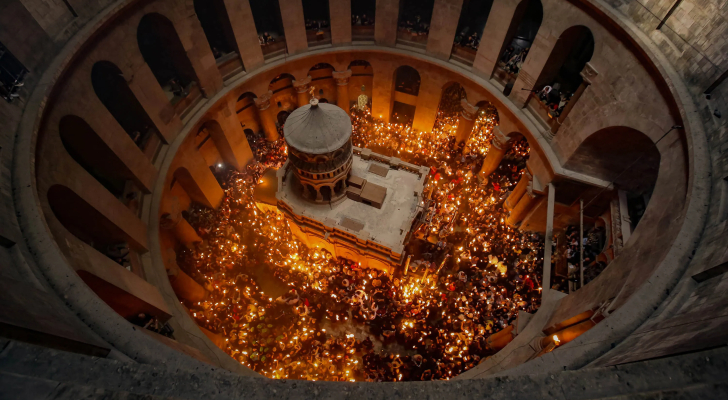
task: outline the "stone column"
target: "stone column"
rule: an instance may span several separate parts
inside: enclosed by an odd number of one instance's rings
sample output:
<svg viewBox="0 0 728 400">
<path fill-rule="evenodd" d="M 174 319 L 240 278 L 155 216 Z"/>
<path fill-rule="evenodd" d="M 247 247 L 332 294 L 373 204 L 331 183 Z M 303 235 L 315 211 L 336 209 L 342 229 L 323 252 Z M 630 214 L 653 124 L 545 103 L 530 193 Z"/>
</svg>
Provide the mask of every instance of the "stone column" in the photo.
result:
<svg viewBox="0 0 728 400">
<path fill-rule="evenodd" d="M 225 5 L 236 42 L 238 51 L 244 65 L 245 71 L 252 71 L 264 63 L 264 58 L 261 47 L 259 43 L 256 29 L 251 8 L 248 0 L 223 0 Z"/>
<path fill-rule="evenodd" d="M 453 44 L 463 3 L 463 0 L 435 0 L 428 37 L 426 52 L 440 59 L 448 60 L 452 51 Z"/>
<path fill-rule="evenodd" d="M 507 210 L 513 210 L 528 188 L 528 187 L 532 180 L 532 174 L 527 170 L 524 172 L 515 188 L 513 189 L 504 203 L 504 208 Z"/>
<path fill-rule="evenodd" d="M 310 75 L 305 78 L 300 80 L 294 80 L 293 85 L 297 93 L 298 108 L 310 103 L 310 96 L 309 92 L 310 88 L 310 84 L 313 78 Z"/>
<path fill-rule="evenodd" d="M 179 153 L 182 166 L 174 166 L 174 176 L 191 199 L 208 207 L 216 209 L 220 204 L 224 196 L 224 192 L 217 181 L 201 154 L 194 148 L 188 148 L 180 149 Z"/>
<path fill-rule="evenodd" d="M 511 226 L 515 226 L 522 221 L 526 214 L 531 208 L 537 199 L 537 195 L 533 193 L 532 187 L 532 183 L 529 183 L 527 190 L 518 202 L 515 207 L 511 210 L 506 222 Z"/>
<path fill-rule="evenodd" d="M 276 117 L 273 113 L 273 111 L 270 106 L 271 97 L 273 92 L 269 91 L 267 93 L 255 99 L 255 104 L 259 111 L 259 118 L 263 126 L 265 134 L 267 140 L 271 142 L 277 141 L 279 137 L 275 121 Z"/>
<path fill-rule="evenodd" d="M 465 142 L 467 141 L 473 129 L 478 110 L 478 107 L 470 104 L 464 97 L 461 101 L 462 110 L 456 133 L 456 139 L 458 143 Z"/>
<path fill-rule="evenodd" d="M 513 30 L 514 35 L 519 21 L 514 21 L 516 9 L 520 1 L 518 0 L 494 0 L 489 16 L 481 36 L 481 40 L 475 58 L 472 71 L 478 75 L 487 79 L 491 77 L 494 71 L 500 56 L 505 47 L 511 43 L 504 43 L 509 37 L 509 30 Z M 516 22 L 515 26 L 511 27 L 514 22 Z"/>
<path fill-rule="evenodd" d="M 397 27 L 399 12 L 399 0 L 376 0 L 375 25 L 375 40 L 378 45 L 388 46 L 392 47 L 395 45 L 397 36 Z"/>
<path fill-rule="evenodd" d="M 588 61 L 580 74 L 582 78 L 582 82 L 566 105 L 557 119 L 559 123 L 555 125 L 555 127 L 546 132 L 547 138 L 551 140 L 564 122 L 570 112 L 574 107 L 576 103 L 592 83 L 592 79 L 596 77 L 598 73 Z"/>
<path fill-rule="evenodd" d="M 392 63 L 381 63 L 377 62 L 373 64 L 375 73 L 373 79 L 372 102 L 372 116 L 375 118 L 380 118 L 385 122 L 389 122 L 393 100 L 394 90 L 394 77 L 395 65 Z"/>
<path fill-rule="evenodd" d="M 544 293 L 551 288 L 551 268 L 553 233 L 555 198 L 555 188 L 553 184 L 549 183 L 548 187 L 547 210 L 544 246 L 543 268 L 542 283 L 543 290 L 542 293 Z"/>
<path fill-rule="evenodd" d="M 235 111 L 235 103 L 229 100 L 219 112 L 216 119 L 220 126 L 221 130 L 217 133 L 214 129 L 210 131 L 211 136 L 217 147 L 224 159 L 238 170 L 243 171 L 247 165 L 253 158 L 253 154 L 248 142 L 246 136 Z"/>
<path fill-rule="evenodd" d="M 513 103 L 520 107 L 525 107 L 527 101 L 530 94 L 529 90 L 536 89 L 537 81 L 557 41 L 556 37 L 546 36 L 548 32 L 542 32 L 545 26 L 542 25 L 530 49 L 529 53 L 523 66 L 520 70 L 509 97 Z"/>
<path fill-rule="evenodd" d="M 352 42 L 351 14 L 351 1 L 329 0 L 329 8 L 332 43 L 335 46 L 350 43 Z"/>
<path fill-rule="evenodd" d="M 501 131 L 497 125 L 494 129 L 494 134 L 490 148 L 483 163 L 483 165 L 479 173 L 479 178 L 482 179 L 487 180 L 490 174 L 494 172 L 502 160 L 510 145 L 509 138 L 501 132 Z"/>
<path fill-rule="evenodd" d="M 307 50 L 308 48 L 302 2 L 301 0 L 279 0 L 280 9 L 288 54 L 295 54 Z"/>
<path fill-rule="evenodd" d="M 348 89 L 349 79 L 352 74 L 352 70 L 348 69 L 344 71 L 334 71 L 332 75 L 336 82 L 337 88 L 337 105 L 348 113 L 350 113 L 349 98 L 349 94 Z"/>
<path fill-rule="evenodd" d="M 419 92 L 417 97 L 416 108 L 413 123 L 413 128 L 425 132 L 432 130 L 436 119 L 443 86 L 445 82 L 437 81 L 434 79 L 427 79 L 428 77 L 422 74 L 422 80 Z"/>
<path fill-rule="evenodd" d="M 144 63 L 136 69 L 131 77 L 125 76 L 129 87 L 161 135 L 162 140 L 167 144 L 171 142 L 181 130 L 182 124 L 172 105 L 153 74 L 147 63 Z"/>
</svg>

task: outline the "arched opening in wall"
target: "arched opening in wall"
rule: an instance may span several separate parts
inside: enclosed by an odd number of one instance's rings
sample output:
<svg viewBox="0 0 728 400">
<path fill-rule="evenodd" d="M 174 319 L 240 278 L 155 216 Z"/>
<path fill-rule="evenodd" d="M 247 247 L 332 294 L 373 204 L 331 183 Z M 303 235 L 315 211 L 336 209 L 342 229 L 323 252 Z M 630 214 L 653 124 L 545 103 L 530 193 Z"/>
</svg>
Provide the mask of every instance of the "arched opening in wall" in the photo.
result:
<svg viewBox="0 0 728 400">
<path fill-rule="evenodd" d="M 373 80 L 374 70 L 370 63 L 364 60 L 354 60 L 347 67 L 353 72 L 349 82 L 349 101 L 354 102 L 359 110 L 363 110 L 367 108 L 371 109 Z"/>
<path fill-rule="evenodd" d="M 309 70 L 307 75 L 311 76 L 311 86 L 315 87 L 317 95 L 319 98 L 323 97 L 336 99 L 337 92 L 336 91 L 336 84 L 333 77 L 334 67 L 327 63 L 320 63 L 315 65 Z"/>
<path fill-rule="evenodd" d="M 131 172 L 115 153 L 82 118 L 74 115 L 66 115 L 59 121 L 59 133 L 62 144 L 70 157 L 92 176 L 117 198 L 122 199 L 125 193 L 127 181 L 135 178 Z"/>
<path fill-rule="evenodd" d="M 137 40 L 140 51 L 145 61 L 172 103 L 177 105 L 184 98 L 194 91 L 199 93 L 198 80 L 189 58 L 172 22 L 163 15 L 156 13 L 144 15 L 141 20 L 137 29 Z"/>
<path fill-rule="evenodd" d="M 128 256 L 130 249 L 144 250 L 143 248 L 121 228 L 84 199 L 68 187 L 56 184 L 50 187 L 47 194 L 47 198 L 53 214 L 64 227 L 68 231 L 77 238 L 119 265 L 123 265 Z"/>
<path fill-rule="evenodd" d="M 219 123 L 213 119 L 204 123 L 199 129 L 195 137 L 195 146 L 197 150 L 204 159 L 207 165 L 214 174 L 220 165 L 222 167 L 226 160 L 224 160 L 222 155 L 215 142 L 213 135 L 216 134 L 218 135 L 223 134 Z"/>
<path fill-rule="evenodd" d="M 376 0 L 351 0 L 352 36 L 352 41 L 373 41 L 375 32 L 374 28 L 376 8 Z"/>
<path fill-rule="evenodd" d="M 330 186 L 323 186 L 320 188 L 320 192 L 323 198 L 323 201 L 327 202 L 332 200 L 332 190 Z"/>
<path fill-rule="evenodd" d="M 231 53 L 237 52 L 237 46 L 235 38 L 226 8 L 223 0 L 194 0 L 194 9 L 215 58 L 217 60 Z"/>
<path fill-rule="evenodd" d="M 472 67 L 491 8 L 494 0 L 464 0 L 459 19 L 450 59 L 454 60 Z"/>
<path fill-rule="evenodd" d="M 249 2 L 262 51 L 265 59 L 268 60 L 280 57 L 286 54 L 286 43 L 279 2 L 278 0 L 249 0 Z"/>
<path fill-rule="evenodd" d="M 223 78 L 232 76 L 243 70 L 243 64 L 239 54 L 237 43 L 224 0 L 194 0 L 194 8 L 217 64 L 218 69 L 223 77 Z"/>
<path fill-rule="evenodd" d="M 113 117 L 141 150 L 145 150 L 150 138 L 157 136 L 153 144 L 163 139 L 156 129 L 153 122 L 128 86 L 127 82 L 119 68 L 111 62 L 105 61 L 98 61 L 92 67 L 91 79 L 93 88 L 96 95 Z"/>
<path fill-rule="evenodd" d="M 456 134 L 456 127 L 461 117 L 462 108 L 461 100 L 466 98 L 466 93 L 463 87 L 458 82 L 448 82 L 442 87 L 441 95 L 436 118 L 432 132 L 443 132 L 447 136 L 440 139 L 449 139 Z"/>
<path fill-rule="evenodd" d="M 538 78 L 534 87 L 538 92 L 530 95 L 528 103 L 538 114 L 541 118 L 547 121 L 551 118 L 563 121 L 566 116 L 562 114 L 567 104 L 578 99 L 575 95 L 584 82 L 581 73 L 587 63 L 592 57 L 594 50 L 594 39 L 590 30 L 583 26 L 573 26 L 562 33 L 547 60 Z"/>
<path fill-rule="evenodd" d="M 315 188 L 312 185 L 308 184 L 306 186 L 305 184 L 306 192 L 306 197 L 313 200 L 317 199 L 317 192 Z"/>
<path fill-rule="evenodd" d="M 485 158 L 490 148 L 493 137 L 495 127 L 499 125 L 499 115 L 495 106 L 488 101 L 484 100 L 476 103 L 477 110 L 474 118 L 472 130 L 469 132 L 465 147 L 469 151 Z"/>
<path fill-rule="evenodd" d="M 246 92 L 238 97 L 236 104 L 236 113 L 239 121 L 244 130 L 251 130 L 254 132 L 261 131 L 257 108 L 255 105 L 255 100 L 257 97 L 253 92 Z"/>
<path fill-rule="evenodd" d="M 329 4 L 329 0 L 302 0 L 307 40 L 309 47 L 320 45 L 331 44 Z"/>
<path fill-rule="evenodd" d="M 411 125 L 415 112 L 417 99 L 421 82 L 420 76 L 417 70 L 412 67 L 404 65 L 396 69 L 394 75 L 394 95 L 392 101 L 391 113 L 390 120 L 395 123 Z"/>
<path fill-rule="evenodd" d="M 173 182 L 179 183 L 191 200 L 198 203 L 206 206 L 212 208 L 212 206 L 206 197 L 202 189 L 195 180 L 187 168 L 183 167 L 178 167 L 173 174 Z"/>
<path fill-rule="evenodd" d="M 622 226 L 622 237 L 628 237 L 632 230 L 636 228 L 648 205 L 659 172 L 660 158 L 659 150 L 648 136 L 637 130 L 627 127 L 617 126 L 602 129 L 592 134 L 584 140 L 564 164 L 564 168 L 615 183 L 612 186 L 614 190 L 593 201 L 593 197 L 583 199 L 586 204 L 597 205 L 585 209 L 595 217 L 606 211 L 610 202 L 616 202 L 621 210 L 628 210 L 632 226 Z M 598 209 L 600 204 L 602 209 Z"/>
<path fill-rule="evenodd" d="M 504 94 L 509 95 L 520 70 L 525 61 L 531 46 L 534 41 L 543 19 L 543 7 L 540 0 L 522 0 L 517 6 L 507 32 L 505 39 L 499 52 L 500 56 L 494 68 L 492 76 L 504 86 Z"/>
<path fill-rule="evenodd" d="M 284 110 L 291 112 L 297 108 L 297 94 L 292 82 L 296 79 L 290 74 L 284 73 L 275 77 L 271 82 L 269 86 L 269 89 L 273 94 L 271 98 L 271 107 L 275 107 L 274 109 L 276 114 L 281 111 Z"/>
<path fill-rule="evenodd" d="M 426 49 L 430 26 L 435 0 L 401 0 L 399 4 L 397 43 L 404 45 L 422 49 Z"/>
</svg>

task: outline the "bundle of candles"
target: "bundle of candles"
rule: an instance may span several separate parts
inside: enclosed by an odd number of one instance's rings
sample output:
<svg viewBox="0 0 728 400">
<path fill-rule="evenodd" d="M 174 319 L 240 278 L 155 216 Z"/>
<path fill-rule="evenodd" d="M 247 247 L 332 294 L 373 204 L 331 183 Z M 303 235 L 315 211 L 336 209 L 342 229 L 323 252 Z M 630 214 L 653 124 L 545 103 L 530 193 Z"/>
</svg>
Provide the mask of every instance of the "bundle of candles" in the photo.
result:
<svg viewBox="0 0 728 400">
<path fill-rule="evenodd" d="M 440 112 L 433 132 L 419 132 L 406 126 L 377 121 L 369 112 L 352 111 L 354 144 L 432 168 L 427 190 L 429 199 L 422 204 L 424 217 L 406 248 L 409 259 L 400 269 L 390 273 L 364 267 L 347 259 L 337 259 L 324 250 L 306 247 L 293 236 L 282 214 L 258 209 L 253 198 L 253 189 L 267 167 L 279 167 L 286 156 L 284 140 L 270 144 L 259 138 L 250 142 L 258 160 L 243 172 L 231 171 L 219 176 L 226 195 L 218 211 L 194 205 L 186 217 L 204 240 L 195 248 L 178 251 L 178 264 L 210 293 L 204 302 L 182 301 L 200 326 L 220 336 L 225 351 L 240 363 L 272 378 L 347 381 L 392 381 L 449 379 L 471 368 L 498 350 L 490 347 L 486 338 L 513 323 L 519 311 L 533 312 L 540 306 L 543 241 L 539 235 L 519 231 L 505 224 L 506 212 L 502 205 L 508 191 L 516 184 L 530 152 L 525 140 L 513 145 L 486 185 L 475 177 L 490 144 L 493 126 L 497 121 L 490 112 L 481 112 L 466 146 L 456 146 L 453 138 L 458 122 L 457 116 Z"/>
</svg>

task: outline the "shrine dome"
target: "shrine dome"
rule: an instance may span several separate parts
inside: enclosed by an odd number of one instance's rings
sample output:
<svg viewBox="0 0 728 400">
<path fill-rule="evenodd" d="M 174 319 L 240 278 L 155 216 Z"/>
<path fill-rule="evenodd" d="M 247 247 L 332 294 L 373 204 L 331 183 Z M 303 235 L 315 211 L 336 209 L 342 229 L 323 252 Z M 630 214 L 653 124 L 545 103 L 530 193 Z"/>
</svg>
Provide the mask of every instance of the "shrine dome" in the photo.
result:
<svg viewBox="0 0 728 400">
<path fill-rule="evenodd" d="M 310 104 L 302 106 L 291 113 L 284 126 L 284 137 L 289 146 L 301 152 L 312 154 L 326 154 L 337 150 L 346 144 L 350 139 L 352 131 L 351 119 L 343 109 L 335 105 L 324 103 L 319 103 L 315 98 Z"/>
</svg>

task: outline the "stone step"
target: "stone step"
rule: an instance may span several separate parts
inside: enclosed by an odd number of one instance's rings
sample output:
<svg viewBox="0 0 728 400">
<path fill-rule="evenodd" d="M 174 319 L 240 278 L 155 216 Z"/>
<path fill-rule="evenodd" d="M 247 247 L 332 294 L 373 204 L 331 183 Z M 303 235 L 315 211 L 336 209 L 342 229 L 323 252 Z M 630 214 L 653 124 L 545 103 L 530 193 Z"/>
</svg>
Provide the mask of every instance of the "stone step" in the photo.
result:
<svg viewBox="0 0 728 400">
<path fill-rule="evenodd" d="M 80 396 L 75 398 L 119 398 L 228 399 L 239 398 L 252 399 L 319 398 L 332 399 L 363 398 L 460 399 L 484 398 L 505 399 L 621 399 L 684 398 L 708 399 L 727 398 L 728 386 L 728 349 L 722 348 L 667 358 L 604 368 L 594 368 L 556 373 L 513 377 L 491 377 L 483 379 L 430 382 L 372 383 L 314 382 L 245 377 L 212 367 L 201 367 L 196 370 L 170 369 L 163 365 L 135 364 L 65 352 L 7 340 L 0 357 L 0 387 L 36 386 L 41 387 L 67 387 L 80 393 L 99 393 L 99 397 Z M 33 396 L 5 396 L 0 390 L 0 398 L 37 398 Z M 72 398 L 40 396 L 39 398 Z M 39 384 L 31 384 L 34 378 Z"/>
</svg>

